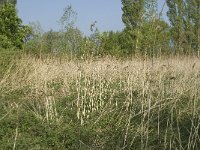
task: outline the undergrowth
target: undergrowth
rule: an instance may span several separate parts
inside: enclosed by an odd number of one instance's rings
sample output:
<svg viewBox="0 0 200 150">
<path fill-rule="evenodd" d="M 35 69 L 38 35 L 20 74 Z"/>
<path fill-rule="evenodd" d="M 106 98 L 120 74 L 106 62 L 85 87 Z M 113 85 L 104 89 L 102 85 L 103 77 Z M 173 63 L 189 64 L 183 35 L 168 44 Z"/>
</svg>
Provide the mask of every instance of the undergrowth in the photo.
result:
<svg viewBox="0 0 200 150">
<path fill-rule="evenodd" d="M 94 61 L 90 60 L 86 61 L 73 61 L 47 58 L 41 59 L 26 56 L 12 62 L 5 72 L 0 82 L 0 149 L 88 149 L 129 149 L 138 150 L 136 149 L 157 150 L 161 149 L 172 150 L 176 149 L 183 150 L 196 150 L 200 149 L 200 132 L 199 128 L 200 122 L 200 92 L 200 64 L 196 58 L 179 58 L 155 59 L 153 64 L 148 60 L 116 60 L 112 58 L 103 58 Z"/>
</svg>

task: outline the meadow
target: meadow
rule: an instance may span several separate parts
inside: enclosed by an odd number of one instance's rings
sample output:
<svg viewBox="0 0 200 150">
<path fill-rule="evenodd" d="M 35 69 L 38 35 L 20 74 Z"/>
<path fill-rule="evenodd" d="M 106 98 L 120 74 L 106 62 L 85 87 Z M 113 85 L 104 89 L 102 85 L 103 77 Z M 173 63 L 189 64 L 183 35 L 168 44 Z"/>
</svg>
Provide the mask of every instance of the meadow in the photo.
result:
<svg viewBox="0 0 200 150">
<path fill-rule="evenodd" d="M 47 149 L 51 150 L 55 149 L 106 150 L 130 149 L 135 150 L 194 150 L 200 149 L 200 63 L 199 58 L 193 57 L 182 57 L 156 58 L 153 62 L 149 59 L 130 59 L 122 60 L 110 57 L 82 60 L 70 60 L 66 58 L 56 57 L 52 56 L 41 58 L 28 55 L 24 55 L 12 60 L 3 72 L 0 79 L 0 149 Z"/>
</svg>

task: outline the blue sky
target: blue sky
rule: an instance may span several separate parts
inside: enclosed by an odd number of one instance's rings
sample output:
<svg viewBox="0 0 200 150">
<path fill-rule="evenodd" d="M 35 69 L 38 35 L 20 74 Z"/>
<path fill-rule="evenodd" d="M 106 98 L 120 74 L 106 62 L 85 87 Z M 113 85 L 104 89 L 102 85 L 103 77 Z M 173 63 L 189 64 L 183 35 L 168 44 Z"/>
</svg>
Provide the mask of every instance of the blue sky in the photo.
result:
<svg viewBox="0 0 200 150">
<path fill-rule="evenodd" d="M 123 24 L 121 20 L 122 11 L 121 10 L 121 0 L 57 0 L 59 1 L 51 0 L 18 0 L 17 3 L 18 14 L 23 21 L 24 24 L 28 24 L 30 22 L 40 22 L 41 25 L 44 31 L 47 31 L 51 29 L 55 30 L 59 30 L 61 28 L 58 22 L 63 13 L 63 10 L 66 6 L 71 5 L 78 15 L 76 25 L 84 34 L 89 35 L 90 33 L 90 24 L 94 22 L 95 21 L 97 21 L 97 26 L 100 31 L 117 30 L 121 30 L 124 28 Z M 164 2 L 164 0 L 159 0 L 159 8 L 161 8 Z"/>
</svg>

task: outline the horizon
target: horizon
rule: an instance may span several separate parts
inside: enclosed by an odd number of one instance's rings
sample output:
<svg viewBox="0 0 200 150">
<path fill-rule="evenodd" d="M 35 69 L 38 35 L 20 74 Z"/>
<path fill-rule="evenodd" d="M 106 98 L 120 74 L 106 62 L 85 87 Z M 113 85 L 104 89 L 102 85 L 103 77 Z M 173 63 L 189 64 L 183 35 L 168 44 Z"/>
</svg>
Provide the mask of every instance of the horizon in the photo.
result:
<svg viewBox="0 0 200 150">
<path fill-rule="evenodd" d="M 98 28 L 100 32 L 109 31 L 120 31 L 124 29 L 124 25 L 121 19 L 122 13 L 121 7 L 122 7 L 120 0 L 116 1 L 117 0 L 108 0 L 110 1 L 103 0 L 99 1 L 95 0 L 92 1 L 88 0 L 84 2 L 80 2 L 79 0 L 70 0 L 66 1 L 64 0 L 60 0 L 60 2 L 56 2 L 52 0 L 43 0 L 42 2 L 38 0 L 28 0 L 24 1 L 22 0 L 18 0 L 17 4 L 18 14 L 22 20 L 24 24 L 28 25 L 30 23 L 35 23 L 39 22 L 44 32 L 51 30 L 58 31 L 62 29 L 58 22 L 63 14 L 63 9 L 68 6 L 71 5 L 74 11 L 77 12 L 77 20 L 75 26 L 85 35 L 89 35 L 93 32 L 90 31 L 90 25 L 95 21 L 97 21 L 96 27 Z M 158 11 L 162 9 L 163 5 L 163 0 L 158 0 Z M 164 11 L 164 15 L 167 9 L 165 5 Z M 162 17 L 167 20 L 165 15 Z M 41 5 L 35 5 L 40 4 Z"/>
</svg>

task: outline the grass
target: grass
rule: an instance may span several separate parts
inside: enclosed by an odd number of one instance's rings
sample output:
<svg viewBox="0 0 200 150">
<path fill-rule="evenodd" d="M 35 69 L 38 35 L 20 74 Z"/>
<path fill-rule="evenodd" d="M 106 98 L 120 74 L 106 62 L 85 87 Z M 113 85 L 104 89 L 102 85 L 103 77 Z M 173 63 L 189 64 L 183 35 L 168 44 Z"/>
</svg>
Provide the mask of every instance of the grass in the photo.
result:
<svg viewBox="0 0 200 150">
<path fill-rule="evenodd" d="M 195 150 L 200 149 L 200 100 L 200 63 L 198 58 L 185 57 L 181 58 L 171 58 L 155 59 L 153 65 L 151 60 L 142 60 L 138 59 L 128 60 L 117 60 L 113 58 L 105 58 L 83 61 L 54 58 L 49 57 L 41 59 L 29 56 L 25 56 L 13 61 L 4 73 L 0 81 L 0 149 L 96 149 L 132 149 L 157 150 L 161 149 L 170 150 Z"/>
</svg>

